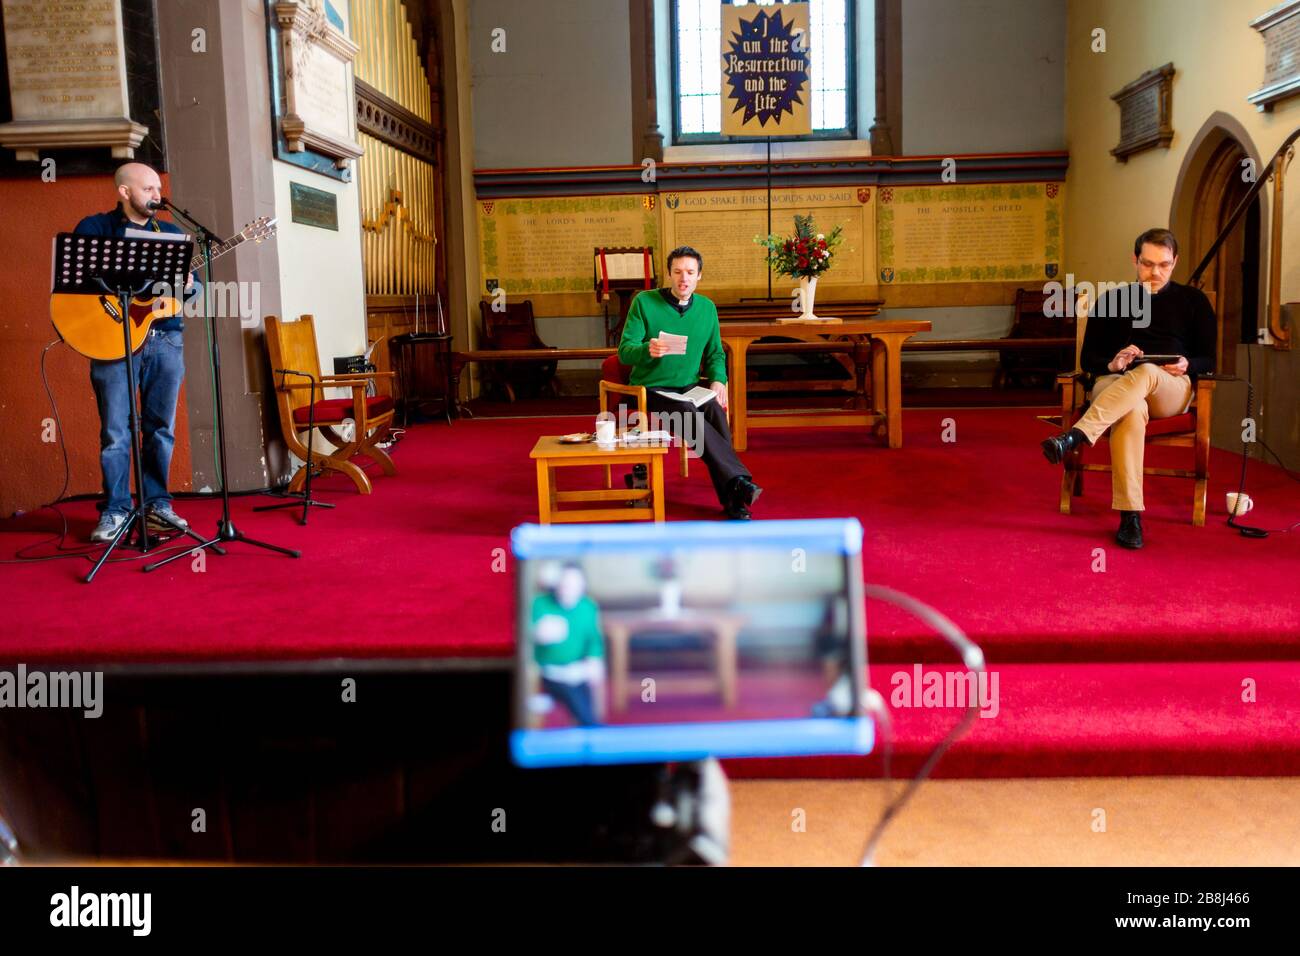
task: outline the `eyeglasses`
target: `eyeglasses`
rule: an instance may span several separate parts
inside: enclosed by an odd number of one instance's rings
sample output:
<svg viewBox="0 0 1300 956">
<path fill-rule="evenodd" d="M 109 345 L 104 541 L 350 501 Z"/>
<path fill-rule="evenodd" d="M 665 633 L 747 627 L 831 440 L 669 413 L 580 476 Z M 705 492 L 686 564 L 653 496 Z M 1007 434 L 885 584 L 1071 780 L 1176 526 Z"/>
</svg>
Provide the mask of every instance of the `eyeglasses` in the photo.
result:
<svg viewBox="0 0 1300 956">
<path fill-rule="evenodd" d="M 1168 271 L 1172 269 L 1174 265 L 1173 261 L 1166 261 L 1158 263 L 1152 262 L 1143 258 L 1139 258 L 1138 262 L 1140 266 L 1149 270 Z"/>
</svg>

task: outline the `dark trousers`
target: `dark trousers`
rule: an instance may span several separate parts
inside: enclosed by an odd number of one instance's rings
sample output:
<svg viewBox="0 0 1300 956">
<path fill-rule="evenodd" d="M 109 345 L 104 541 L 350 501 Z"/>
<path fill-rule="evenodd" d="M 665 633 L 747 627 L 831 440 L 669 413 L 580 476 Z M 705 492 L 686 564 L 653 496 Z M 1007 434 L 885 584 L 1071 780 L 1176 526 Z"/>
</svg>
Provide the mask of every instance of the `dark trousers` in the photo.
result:
<svg viewBox="0 0 1300 956">
<path fill-rule="evenodd" d="M 731 436 L 725 413 L 716 398 L 697 409 L 689 403 L 667 398 L 651 388 L 647 390 L 647 403 L 652 416 L 664 413 L 658 424 L 652 421 L 649 427 L 668 429 L 677 438 L 688 442 L 693 453 L 699 456 L 707 468 L 720 503 L 725 507 L 728 503 L 727 493 L 728 485 L 737 477 L 751 478 L 751 474 L 738 457 L 732 446 Z M 686 392 L 692 385 L 673 391 Z"/>
<path fill-rule="evenodd" d="M 586 683 L 575 685 L 571 685 L 543 678 L 542 684 L 545 692 L 564 706 L 569 712 L 579 726 L 596 726 L 600 723 L 595 714 L 590 685 Z"/>
</svg>

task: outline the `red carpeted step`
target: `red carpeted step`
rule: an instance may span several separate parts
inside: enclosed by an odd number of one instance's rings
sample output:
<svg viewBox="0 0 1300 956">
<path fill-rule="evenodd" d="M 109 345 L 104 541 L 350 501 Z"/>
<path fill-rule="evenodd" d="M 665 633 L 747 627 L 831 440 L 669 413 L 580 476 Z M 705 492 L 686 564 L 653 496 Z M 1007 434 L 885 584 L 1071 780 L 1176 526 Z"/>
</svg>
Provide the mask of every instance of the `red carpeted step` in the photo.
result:
<svg viewBox="0 0 1300 956">
<path fill-rule="evenodd" d="M 1249 540 L 1224 527 L 1224 493 L 1237 480 L 1237 457 L 1216 452 L 1207 526 L 1190 526 L 1191 483 L 1167 478 L 1148 481 L 1147 548 L 1131 553 L 1114 545 L 1107 475 L 1092 475 L 1073 516 L 1056 512 L 1060 472 L 1043 461 L 1036 443 L 1050 431 L 1027 408 L 908 411 L 903 449 L 887 450 L 856 428 L 754 430 L 744 459 L 765 491 L 755 511 L 759 519 L 857 515 L 866 529 L 864 564 L 867 580 L 906 591 L 942 610 L 978 642 L 993 663 L 1083 661 L 1300 660 L 1300 536 Z M 413 427 L 394 451 L 398 476 L 374 475 L 374 494 L 361 497 L 343 477 L 318 481 L 313 492 L 338 508 L 313 512 L 305 528 L 290 511 L 251 513 L 265 498 L 235 499 L 235 523 L 251 536 L 304 551 L 299 561 L 236 544 L 228 556 L 181 561 L 145 577 L 131 564 L 108 566 L 90 587 L 78 580 L 90 567 L 86 560 L 0 566 L 8 625 L 0 634 L 0 660 L 227 659 L 340 656 L 505 656 L 513 652 L 513 561 L 507 555 L 511 527 L 536 518 L 535 471 L 527 455 L 538 435 L 590 428 L 589 418 L 458 421 Z M 918 621 L 872 602 L 867 613 L 872 661 L 950 661 L 948 650 Z M 1300 486 L 1275 467 L 1252 463 L 1249 489 L 1259 504 L 1250 518 L 1265 527 L 1285 526 L 1300 517 Z M 669 520 L 714 519 L 720 514 L 704 467 L 696 466 L 687 480 L 672 472 L 665 483 Z M 6 556 L 60 527 L 48 511 L 17 522 L 25 531 L 0 536 Z M 176 507 L 203 533 L 216 527 L 218 502 L 180 500 Z M 66 505 L 74 543 L 89 532 L 96 515 L 91 503 Z"/>
<path fill-rule="evenodd" d="M 1276 776 L 1300 774 L 1300 663 L 1250 661 L 1170 664 L 1008 664 L 990 668 L 986 713 L 938 764 L 934 776 L 956 778 L 1166 775 Z M 915 773 L 929 753 L 963 715 L 962 707 L 913 706 L 919 698 L 907 693 L 916 683 L 914 667 L 872 666 L 872 683 L 890 706 L 896 737 L 892 776 L 905 778 Z M 880 749 L 873 756 L 726 760 L 727 773 L 734 778 L 852 778 L 881 776 Z M 922 670 L 922 686 L 928 673 L 955 670 L 928 666 Z"/>
</svg>

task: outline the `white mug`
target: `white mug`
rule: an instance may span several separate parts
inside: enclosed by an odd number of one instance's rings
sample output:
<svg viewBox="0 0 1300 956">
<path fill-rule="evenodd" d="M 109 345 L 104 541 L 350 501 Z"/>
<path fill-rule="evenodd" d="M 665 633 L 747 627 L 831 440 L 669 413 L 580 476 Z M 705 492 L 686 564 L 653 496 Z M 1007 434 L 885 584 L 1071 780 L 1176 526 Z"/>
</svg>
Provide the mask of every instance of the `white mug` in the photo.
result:
<svg viewBox="0 0 1300 956">
<path fill-rule="evenodd" d="M 616 440 L 616 421 L 611 417 L 598 417 L 596 421 L 596 443 L 603 446 L 612 446 Z"/>
<path fill-rule="evenodd" d="M 1229 492 L 1226 496 L 1226 503 L 1227 509 L 1230 515 L 1244 515 L 1254 507 L 1254 503 L 1248 494 L 1242 493 L 1238 502 L 1238 492 Z"/>
</svg>

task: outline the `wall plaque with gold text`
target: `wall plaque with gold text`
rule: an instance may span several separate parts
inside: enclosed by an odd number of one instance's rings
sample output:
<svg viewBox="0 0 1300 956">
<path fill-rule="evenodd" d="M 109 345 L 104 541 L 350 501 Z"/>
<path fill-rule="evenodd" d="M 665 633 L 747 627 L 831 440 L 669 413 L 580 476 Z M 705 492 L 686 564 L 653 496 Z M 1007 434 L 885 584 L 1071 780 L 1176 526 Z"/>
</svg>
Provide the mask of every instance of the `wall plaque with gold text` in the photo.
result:
<svg viewBox="0 0 1300 956">
<path fill-rule="evenodd" d="M 344 168 L 363 153 L 353 133 L 354 104 L 350 91 L 350 67 L 359 49 L 328 17 L 322 0 L 282 0 L 274 5 L 280 35 L 284 109 L 280 124 L 290 152 L 301 152 L 309 148 L 333 159 L 337 167 Z"/>
<path fill-rule="evenodd" d="M 1173 137 L 1171 103 L 1172 78 L 1176 70 L 1171 62 L 1147 72 L 1110 97 L 1120 106 L 1120 142 L 1110 152 L 1121 162 L 1126 162 L 1130 154 L 1157 147 L 1168 147 Z"/>
<path fill-rule="evenodd" d="M 1260 33 L 1265 45 L 1263 86 L 1246 98 L 1261 111 L 1270 111 L 1276 102 L 1300 92 L 1300 0 L 1288 0 L 1252 21 L 1249 25 Z"/>
<path fill-rule="evenodd" d="M 502 287 L 510 297 L 519 294 L 594 292 L 592 249 L 598 247 L 627 246 L 651 246 L 662 261 L 657 213 L 644 196 L 541 197 L 478 201 L 481 273 L 488 293 Z"/>
<path fill-rule="evenodd" d="M 337 196 L 333 193 L 311 187 L 301 183 L 290 182 L 291 216 L 292 222 L 338 231 L 338 219 Z"/>
<path fill-rule="evenodd" d="M 1063 189 L 1058 182 L 929 187 L 881 187 L 877 212 L 879 280 L 883 284 L 973 282 L 1040 281 L 1056 277 L 1061 262 Z"/>
<path fill-rule="evenodd" d="M 149 129 L 130 118 L 120 0 L 3 0 L 4 34 L 13 122 L 0 124 L 0 146 L 14 149 L 19 160 L 37 161 L 41 148 L 108 147 L 116 159 L 131 159 Z"/>
<path fill-rule="evenodd" d="M 768 276 L 766 250 L 754 242 L 754 237 L 767 234 L 767 195 L 765 189 L 667 193 L 663 198 L 663 237 L 666 250 L 686 244 L 699 250 L 705 257 L 702 279 L 709 290 L 765 288 Z M 837 186 L 822 188 L 773 189 L 772 194 L 772 231 L 780 236 L 794 234 L 794 214 L 813 214 L 818 232 L 828 233 L 837 225 L 843 226 L 844 240 L 830 269 L 819 277 L 819 287 L 870 284 L 874 265 L 873 188 Z M 798 283 L 786 277 L 773 276 L 774 294 Z"/>
</svg>

